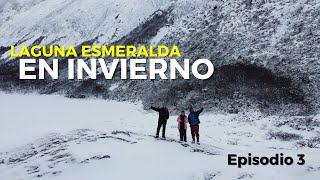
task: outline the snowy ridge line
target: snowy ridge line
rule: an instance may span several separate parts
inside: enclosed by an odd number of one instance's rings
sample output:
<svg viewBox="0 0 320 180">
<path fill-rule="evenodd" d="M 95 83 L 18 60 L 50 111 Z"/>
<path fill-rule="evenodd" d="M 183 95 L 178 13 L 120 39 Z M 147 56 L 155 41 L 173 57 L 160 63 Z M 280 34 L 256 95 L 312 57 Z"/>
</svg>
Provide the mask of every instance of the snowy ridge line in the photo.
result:
<svg viewBox="0 0 320 180">
<path fill-rule="evenodd" d="M 34 142 L 6 152 L 0 153 L 0 170 L 2 166 L 3 167 L 17 169 L 23 169 L 25 176 L 31 176 L 39 178 L 48 175 L 57 175 L 63 172 L 60 166 L 63 164 L 85 164 L 89 163 L 93 161 L 102 160 L 111 158 L 111 156 L 105 153 L 100 153 L 96 152 L 91 155 L 81 157 L 77 154 L 72 151 L 72 146 L 80 146 L 87 143 L 92 144 L 92 143 L 106 139 L 114 140 L 132 144 L 136 143 L 129 140 L 123 138 L 111 136 L 104 133 L 101 134 L 92 130 L 86 129 L 79 129 L 72 132 L 66 135 L 55 133 L 47 136 L 47 137 L 39 139 Z"/>
<path fill-rule="evenodd" d="M 95 149 L 92 155 L 81 157 L 73 151 L 72 152 L 73 147 L 98 143 L 102 143 L 112 141 L 135 145 L 140 142 L 152 140 L 154 137 L 150 135 L 139 134 L 137 133 L 125 131 L 112 131 L 110 136 L 108 133 L 87 129 L 79 129 L 65 135 L 56 133 L 50 134 L 46 137 L 36 140 L 36 141 L 6 152 L 0 152 L 0 169 L 3 167 L 17 169 L 22 169 L 27 176 L 42 177 L 50 174 L 53 175 L 57 175 L 63 172 L 61 168 L 60 169 L 61 164 L 86 164 L 94 161 L 112 158 L 112 154 L 104 153 L 98 153 L 99 149 Z M 183 143 L 172 138 L 158 140 L 172 143 L 176 143 L 181 145 L 186 148 L 191 152 L 201 153 L 205 155 L 221 155 L 220 151 L 214 149 L 222 149 L 208 145 L 191 145 L 187 143 Z"/>
<path fill-rule="evenodd" d="M 187 90 L 181 92 L 184 97 L 191 97 L 186 100 L 173 95 L 170 100 L 169 104 L 176 103 L 185 106 L 193 101 L 199 102 L 209 96 L 206 103 L 212 105 L 215 109 L 230 112 L 246 111 L 247 107 L 245 103 L 249 101 L 253 108 L 257 107 L 267 114 L 284 114 L 303 115 L 313 113 L 319 109 L 319 83 L 317 57 L 318 42 L 316 36 L 319 32 L 317 27 L 319 1 L 244 1 L 213 1 L 203 0 L 195 1 L 185 0 L 169 1 L 165 0 L 145 1 L 133 1 L 121 0 L 115 3 L 100 0 L 86 1 L 79 0 L 78 7 L 65 7 L 70 1 L 41 1 L 41 5 L 47 9 L 38 8 L 37 3 L 29 3 L 25 0 L 21 0 L 18 9 L 8 5 L 1 14 L 0 21 L 1 26 L 0 31 L 3 36 L 0 47 L 1 60 L 1 89 L 10 93 L 16 89 L 26 92 L 35 91 L 45 94 L 62 94 L 68 97 L 81 98 L 96 96 L 106 99 L 135 101 L 140 99 L 147 106 L 160 100 L 149 97 L 154 97 L 152 93 L 140 93 L 139 89 L 144 88 L 149 92 L 160 87 L 163 95 L 185 81 L 178 80 L 172 83 L 153 81 L 121 81 L 117 79 L 112 82 L 107 82 L 99 75 L 97 81 L 93 82 L 83 81 L 75 83 L 62 79 L 58 82 L 46 81 L 25 84 L 18 81 L 17 61 L 8 62 L 8 47 L 22 40 L 26 40 L 21 44 L 30 45 L 37 41 L 39 45 L 57 44 L 64 45 L 97 44 L 125 43 L 138 45 L 151 43 L 172 45 L 177 43 L 186 57 L 193 59 L 200 56 L 207 57 L 215 57 L 210 59 L 217 69 L 216 74 L 219 78 L 215 78 L 198 86 L 192 86 Z M 226 93 L 214 94 L 210 92 L 225 92 L 222 86 L 213 86 L 220 83 L 237 84 Z M 236 68 L 235 74 L 239 74 L 239 80 L 228 79 L 229 69 Z M 254 81 L 244 72 L 251 71 L 262 75 L 255 75 Z M 120 84 L 109 91 L 110 85 L 115 83 Z M 237 96 L 238 86 L 244 90 Z M 60 8 L 64 11 L 53 17 L 54 12 L 60 12 Z M 253 83 L 257 87 L 254 91 L 250 88 Z M 29 13 L 34 9 L 40 9 L 34 14 Z M 66 69 L 60 69 L 64 78 Z M 189 84 L 198 84 L 192 79 Z M 196 96 L 189 92 L 194 92 L 202 96 Z M 237 99 L 237 105 L 230 99 Z M 268 83 L 263 82 L 269 75 Z M 82 7 L 84 12 L 78 12 Z M 18 10 L 23 8 L 26 12 Z M 38 27 L 35 22 L 40 22 Z M 21 29 L 22 25 L 27 29 Z M 106 31 L 103 35 L 100 31 Z M 218 97 L 224 97 L 222 101 Z"/>
<path fill-rule="evenodd" d="M 42 1 L 39 3 L 34 3 L 27 0 L 22 0 L 15 3 L 7 3 L 0 12 L 3 17 L 0 17 L 1 31 L 4 37 L 9 37 L 0 45 L 8 45 L 18 41 L 24 36 L 30 37 L 42 35 L 47 36 L 45 43 L 51 42 L 59 37 L 68 36 L 68 39 L 63 39 L 59 40 L 59 44 L 76 44 L 96 36 L 100 36 L 101 42 L 109 42 L 125 35 L 133 28 L 138 25 L 150 15 L 159 9 L 165 8 L 170 2 L 170 0 L 155 0 L 151 1 L 143 0 L 122 0 L 115 2 L 108 0 L 93 0 L 89 1 L 77 0 L 72 0 Z M 71 6 L 76 3 L 78 6 Z M 107 28 L 108 32 L 104 32 Z"/>
</svg>

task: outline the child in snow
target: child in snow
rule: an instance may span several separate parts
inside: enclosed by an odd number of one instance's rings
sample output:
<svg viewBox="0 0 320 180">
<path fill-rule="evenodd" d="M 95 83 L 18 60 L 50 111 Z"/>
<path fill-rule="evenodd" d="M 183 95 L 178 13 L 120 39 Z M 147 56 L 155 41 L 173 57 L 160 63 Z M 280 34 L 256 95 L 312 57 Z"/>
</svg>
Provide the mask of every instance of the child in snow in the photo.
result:
<svg viewBox="0 0 320 180">
<path fill-rule="evenodd" d="M 177 119 L 179 132 L 180 136 L 180 141 L 182 141 L 187 142 L 187 138 L 186 133 L 188 120 L 187 116 L 186 116 L 184 111 L 181 111 L 181 113 L 178 117 Z"/>
</svg>

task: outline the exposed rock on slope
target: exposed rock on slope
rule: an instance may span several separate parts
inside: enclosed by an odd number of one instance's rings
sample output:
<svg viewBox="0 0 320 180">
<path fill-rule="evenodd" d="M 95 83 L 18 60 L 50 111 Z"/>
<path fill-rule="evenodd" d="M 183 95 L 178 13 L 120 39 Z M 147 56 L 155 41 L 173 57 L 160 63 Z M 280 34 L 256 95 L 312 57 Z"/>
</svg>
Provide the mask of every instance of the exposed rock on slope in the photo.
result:
<svg viewBox="0 0 320 180">
<path fill-rule="evenodd" d="M 320 97 L 319 79 L 320 15 L 320 2 L 314 0 L 306 1 L 276 0 L 262 1 L 249 0 L 241 1 L 220 1 L 202 0 L 198 1 L 182 0 L 171 1 L 161 0 L 132 2 L 124 0 L 118 3 L 105 5 L 108 1 L 96 0 L 87 5 L 85 1 L 78 0 L 81 11 L 70 7 L 76 1 L 35 1 L 21 0 L 14 6 L 7 3 L 1 11 L 1 32 L 3 41 L 0 42 L 2 56 L 1 71 L 1 89 L 9 91 L 19 89 L 25 91 L 35 90 L 45 94 L 56 93 L 63 93 L 70 97 L 100 96 L 106 98 L 122 100 L 143 100 L 146 107 L 169 97 L 169 103 L 180 109 L 204 100 L 215 110 L 226 110 L 230 112 L 236 112 L 250 108 L 258 108 L 268 113 L 282 113 L 299 114 L 318 110 Z M 116 74 L 114 80 L 106 81 L 101 73 L 96 81 L 87 80 L 81 81 L 70 81 L 62 78 L 58 81 L 18 81 L 18 69 L 16 61 L 8 61 L 8 45 L 24 45 L 39 44 L 43 45 L 56 44 L 94 44 L 146 44 L 150 42 L 169 45 L 178 44 L 184 57 L 194 60 L 198 58 L 209 58 L 216 67 L 216 72 L 211 79 L 204 81 L 193 79 L 187 81 L 180 79 L 171 82 L 159 80 L 155 81 L 121 81 Z M 44 11 L 38 12 L 32 10 L 41 6 Z M 65 77 L 66 69 L 60 71 L 61 77 Z M 29 14 L 27 19 L 22 18 Z"/>
</svg>

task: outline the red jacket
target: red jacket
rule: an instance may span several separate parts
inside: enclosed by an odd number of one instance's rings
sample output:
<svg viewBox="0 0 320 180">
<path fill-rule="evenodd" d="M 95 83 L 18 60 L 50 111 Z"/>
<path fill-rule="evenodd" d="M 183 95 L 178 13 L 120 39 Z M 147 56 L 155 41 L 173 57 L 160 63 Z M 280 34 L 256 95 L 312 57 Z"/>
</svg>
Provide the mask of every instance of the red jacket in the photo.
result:
<svg viewBox="0 0 320 180">
<path fill-rule="evenodd" d="M 186 116 L 184 116 L 184 127 L 185 125 L 184 129 L 187 129 L 188 117 Z M 180 114 L 177 119 L 178 125 L 178 129 L 180 129 L 180 124 L 182 121 L 180 117 Z"/>
</svg>

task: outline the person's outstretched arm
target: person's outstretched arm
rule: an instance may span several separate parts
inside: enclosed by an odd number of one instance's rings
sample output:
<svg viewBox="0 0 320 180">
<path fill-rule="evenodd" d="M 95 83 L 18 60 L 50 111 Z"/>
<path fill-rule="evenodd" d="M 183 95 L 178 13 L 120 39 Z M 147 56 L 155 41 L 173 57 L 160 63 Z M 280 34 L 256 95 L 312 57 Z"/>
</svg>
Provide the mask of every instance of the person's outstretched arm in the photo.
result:
<svg viewBox="0 0 320 180">
<path fill-rule="evenodd" d="M 151 109 L 155 111 L 159 112 L 160 109 L 158 108 L 154 108 L 156 107 L 151 106 Z"/>
<path fill-rule="evenodd" d="M 204 108 L 203 107 L 198 111 L 195 112 L 198 114 L 199 114 L 203 112 Z"/>
</svg>

